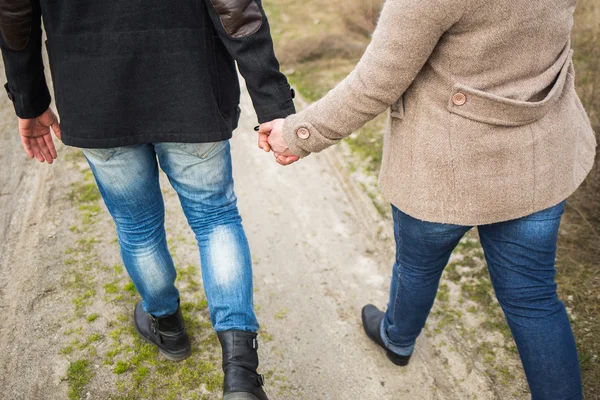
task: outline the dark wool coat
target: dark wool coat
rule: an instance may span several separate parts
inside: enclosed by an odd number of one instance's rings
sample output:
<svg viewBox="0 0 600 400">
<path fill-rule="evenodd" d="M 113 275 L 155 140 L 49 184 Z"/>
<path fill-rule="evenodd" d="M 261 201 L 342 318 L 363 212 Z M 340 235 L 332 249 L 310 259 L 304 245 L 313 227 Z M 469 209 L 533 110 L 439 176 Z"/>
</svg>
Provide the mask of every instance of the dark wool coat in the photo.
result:
<svg viewBox="0 0 600 400">
<path fill-rule="evenodd" d="M 275 56 L 268 22 L 259 0 L 114 0 L 109 3 L 91 0 L 0 0 L 0 41 L 8 82 L 5 86 L 20 118 L 35 118 L 46 110 L 51 100 L 43 73 L 41 16 L 48 38 L 46 46 L 48 50 L 57 106 L 60 115 L 63 141 L 68 145 L 87 148 L 103 148 L 155 142 L 209 142 L 229 139 L 239 117 L 239 86 L 235 62 L 245 80 L 260 122 L 265 122 L 294 113 L 293 94 Z"/>
</svg>

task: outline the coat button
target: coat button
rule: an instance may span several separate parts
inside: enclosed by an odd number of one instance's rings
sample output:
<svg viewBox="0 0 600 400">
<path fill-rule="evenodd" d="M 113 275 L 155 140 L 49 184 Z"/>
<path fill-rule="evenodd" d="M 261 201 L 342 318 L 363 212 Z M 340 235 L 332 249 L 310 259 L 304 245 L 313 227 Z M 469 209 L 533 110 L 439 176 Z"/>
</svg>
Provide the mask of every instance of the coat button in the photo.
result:
<svg viewBox="0 0 600 400">
<path fill-rule="evenodd" d="M 297 136 L 301 139 L 308 139 L 310 136 L 310 132 L 308 129 L 304 128 L 301 128 L 297 130 Z"/>
<path fill-rule="evenodd" d="M 453 104 L 457 106 L 461 106 L 465 104 L 467 101 L 467 96 L 462 93 L 456 93 L 452 98 L 452 100 Z"/>
</svg>

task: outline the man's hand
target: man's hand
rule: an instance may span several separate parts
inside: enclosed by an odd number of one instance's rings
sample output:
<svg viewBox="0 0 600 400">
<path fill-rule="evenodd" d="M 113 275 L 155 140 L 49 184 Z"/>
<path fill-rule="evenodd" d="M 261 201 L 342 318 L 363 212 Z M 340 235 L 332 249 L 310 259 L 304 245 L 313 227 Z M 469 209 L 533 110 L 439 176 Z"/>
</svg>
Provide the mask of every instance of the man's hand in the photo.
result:
<svg viewBox="0 0 600 400">
<path fill-rule="evenodd" d="M 52 165 L 53 160 L 57 158 L 57 153 L 53 141 L 50 128 L 59 139 L 61 139 L 60 125 L 56 116 L 49 107 L 43 114 L 36 118 L 32 119 L 23 119 L 19 118 L 19 129 L 23 146 L 29 157 L 32 158 L 36 157 L 42 163 L 45 161 Z"/>
<path fill-rule="evenodd" d="M 282 135 L 282 130 L 286 119 L 276 119 L 276 120 L 262 124 L 259 128 L 258 147 L 267 152 L 273 150 L 277 162 L 282 165 L 286 166 L 292 164 L 300 159 L 300 157 L 296 156 L 288 147 Z"/>
</svg>

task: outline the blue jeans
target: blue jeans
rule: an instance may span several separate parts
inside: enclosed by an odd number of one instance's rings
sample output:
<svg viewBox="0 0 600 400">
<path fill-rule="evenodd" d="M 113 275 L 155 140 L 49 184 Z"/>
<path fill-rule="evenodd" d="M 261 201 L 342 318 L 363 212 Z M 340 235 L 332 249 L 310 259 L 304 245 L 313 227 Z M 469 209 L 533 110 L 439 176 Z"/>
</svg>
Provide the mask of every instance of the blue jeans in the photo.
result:
<svg viewBox="0 0 600 400">
<path fill-rule="evenodd" d="M 173 314 L 178 308 L 179 292 L 175 286 L 176 272 L 167 244 L 164 225 L 165 211 L 159 180 L 159 163 L 178 195 L 187 220 L 195 235 L 200 250 L 203 281 L 212 323 L 217 332 L 235 329 L 251 332 L 257 332 L 259 327 L 253 308 L 252 266 L 250 252 L 239 214 L 234 189 L 229 141 L 213 143 L 192 144 L 174 143 L 158 143 L 106 149 L 83 149 L 84 153 L 90 165 L 105 203 L 115 222 L 123 261 L 128 272 L 142 298 L 143 310 L 157 317 Z"/>
<path fill-rule="evenodd" d="M 564 305 L 557 297 L 555 281 L 555 260 L 559 225 L 565 206 L 564 202 L 556 206 L 520 219 L 478 227 L 480 238 L 497 298 L 503 310 L 517 346 L 529 384 L 533 399 L 580 399 L 582 395 L 580 372 L 575 342 Z M 441 275 L 453 251 L 461 239 L 472 227 L 425 222 L 411 217 L 393 207 L 397 248 L 396 261 L 393 268 L 389 303 L 382 325 L 382 338 L 390 350 L 402 355 L 412 355 L 416 339 L 423 328 L 435 299 Z"/>
</svg>

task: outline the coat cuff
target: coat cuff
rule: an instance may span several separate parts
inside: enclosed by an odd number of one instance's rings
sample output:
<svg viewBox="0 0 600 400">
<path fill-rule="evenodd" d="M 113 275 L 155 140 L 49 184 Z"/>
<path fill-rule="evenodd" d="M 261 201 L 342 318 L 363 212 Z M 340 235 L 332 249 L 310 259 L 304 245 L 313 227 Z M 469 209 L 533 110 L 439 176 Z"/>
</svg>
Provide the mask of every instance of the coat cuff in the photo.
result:
<svg viewBox="0 0 600 400">
<path fill-rule="evenodd" d="M 285 118 L 296 113 L 294 103 L 290 101 L 291 104 L 288 104 L 279 110 L 275 112 L 268 114 L 262 114 L 258 115 L 258 119 L 260 124 L 266 123 L 277 119 Z"/>
<path fill-rule="evenodd" d="M 295 98 L 295 90 L 288 85 L 284 85 L 279 91 L 282 100 L 275 106 L 256 108 L 257 117 L 260 124 L 271 121 L 275 119 L 285 118 L 296 113 L 296 111 L 293 99 Z"/>
<path fill-rule="evenodd" d="M 39 117 L 42 114 L 49 108 L 51 101 L 51 97 L 47 86 L 45 82 L 35 95 L 21 95 L 11 91 L 8 83 L 4 85 L 6 91 L 9 99 L 13 102 L 14 108 L 17 116 L 22 119 L 30 119 Z"/>
<path fill-rule="evenodd" d="M 291 116 L 287 118 L 283 128 L 283 137 L 291 151 L 298 156 L 305 157 L 313 152 L 319 152 L 339 142 L 339 140 L 330 139 L 324 136 L 309 122 L 304 121 L 302 113 Z"/>
</svg>

